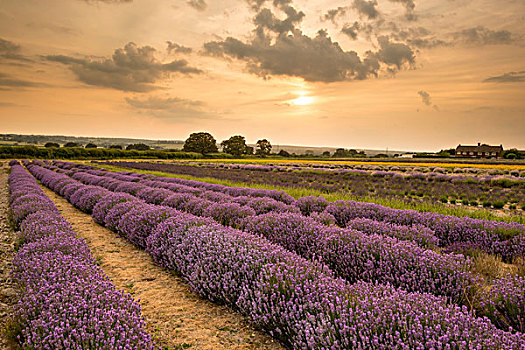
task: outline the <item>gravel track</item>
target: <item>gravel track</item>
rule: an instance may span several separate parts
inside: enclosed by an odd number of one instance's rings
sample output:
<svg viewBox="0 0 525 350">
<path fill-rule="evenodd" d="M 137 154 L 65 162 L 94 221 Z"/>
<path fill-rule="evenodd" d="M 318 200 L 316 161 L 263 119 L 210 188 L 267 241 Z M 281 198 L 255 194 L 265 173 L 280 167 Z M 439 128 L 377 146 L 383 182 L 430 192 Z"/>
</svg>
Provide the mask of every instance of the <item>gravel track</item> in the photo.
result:
<svg viewBox="0 0 525 350">
<path fill-rule="evenodd" d="M 16 290 L 10 277 L 10 273 L 12 265 L 12 260 L 15 253 L 14 249 L 16 240 L 16 235 L 9 223 L 8 216 L 8 204 L 9 193 L 7 180 L 8 180 L 9 169 L 8 162 L 0 162 L 0 327 L 2 330 L 12 314 L 13 305 L 17 302 Z M 3 331 L 0 337 L 0 348 L 5 349 L 9 349 L 13 348 L 6 338 Z"/>
</svg>

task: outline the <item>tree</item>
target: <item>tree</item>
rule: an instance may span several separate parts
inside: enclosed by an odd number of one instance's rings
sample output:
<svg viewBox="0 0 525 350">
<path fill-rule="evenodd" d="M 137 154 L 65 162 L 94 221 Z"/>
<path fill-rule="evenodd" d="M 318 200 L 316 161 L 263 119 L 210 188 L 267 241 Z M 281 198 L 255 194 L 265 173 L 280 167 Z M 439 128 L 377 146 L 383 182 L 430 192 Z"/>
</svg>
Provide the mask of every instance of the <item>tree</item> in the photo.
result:
<svg viewBox="0 0 525 350">
<path fill-rule="evenodd" d="M 140 143 L 136 144 L 131 144 L 126 147 L 126 150 L 132 150 L 145 151 L 150 150 L 150 147 L 147 145 L 143 143 Z"/>
<path fill-rule="evenodd" d="M 502 155 L 504 159 L 522 159 L 521 152 L 515 148 L 507 150 L 506 151 L 505 149 Z"/>
<path fill-rule="evenodd" d="M 225 140 L 220 144 L 223 148 L 223 152 L 237 156 L 244 155 L 242 154 L 247 154 L 249 150 L 247 145 L 246 144 L 245 137 L 240 135 L 229 137 L 231 138 L 227 140 Z M 252 151 L 253 153 L 253 148 Z"/>
<path fill-rule="evenodd" d="M 374 154 L 373 158 L 388 158 L 391 157 L 387 154 L 383 153 L 380 153 L 375 155 Z"/>
<path fill-rule="evenodd" d="M 44 147 L 48 148 L 55 147 L 53 148 L 58 148 L 61 146 L 57 143 L 51 142 L 47 142 L 44 146 Z"/>
<path fill-rule="evenodd" d="M 337 148 L 333 155 L 334 158 L 339 158 L 350 157 L 350 152 L 348 151 L 343 148 Z"/>
<path fill-rule="evenodd" d="M 89 143 L 84 147 L 87 148 L 97 148 L 99 147 L 95 144 L 93 143 Z"/>
<path fill-rule="evenodd" d="M 73 147 L 80 147 L 80 145 L 78 143 L 74 142 L 68 142 L 64 144 L 64 147 L 70 148 Z"/>
<path fill-rule="evenodd" d="M 270 142 L 267 139 L 257 140 L 256 147 L 257 147 L 256 154 L 261 155 L 269 155 L 271 152 L 272 146 Z"/>
<path fill-rule="evenodd" d="M 121 145 L 111 145 L 110 144 L 109 149 L 118 149 L 122 150 L 123 149 Z"/>
<path fill-rule="evenodd" d="M 290 153 L 284 150 L 280 150 L 278 154 L 279 156 L 284 157 L 290 157 L 291 155 Z"/>
<path fill-rule="evenodd" d="M 343 148 L 339 148 L 334 152 L 333 157 L 338 158 L 360 157 L 366 157 L 366 154 L 362 151 L 358 152 L 357 150 L 353 149 L 347 150 Z"/>
<path fill-rule="evenodd" d="M 451 155 L 448 151 L 444 150 L 442 150 L 436 154 L 439 157 L 445 158 L 449 158 Z"/>
<path fill-rule="evenodd" d="M 216 141 L 212 135 L 206 132 L 200 132 L 196 133 L 192 133 L 185 142 L 183 146 L 183 152 L 194 152 L 203 154 L 212 153 L 218 152 L 218 147 L 217 149 Z"/>
<path fill-rule="evenodd" d="M 331 153 L 330 155 L 330 151 L 324 151 L 322 154 L 323 157 L 330 157 Z"/>
</svg>

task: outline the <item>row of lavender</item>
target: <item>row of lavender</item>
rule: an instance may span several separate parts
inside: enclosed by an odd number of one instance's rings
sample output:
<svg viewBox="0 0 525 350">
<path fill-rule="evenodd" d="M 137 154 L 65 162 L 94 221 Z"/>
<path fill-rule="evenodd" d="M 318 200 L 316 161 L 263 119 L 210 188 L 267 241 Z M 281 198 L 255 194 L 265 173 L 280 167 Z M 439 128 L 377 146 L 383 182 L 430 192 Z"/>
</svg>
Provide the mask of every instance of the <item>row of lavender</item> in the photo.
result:
<svg viewBox="0 0 525 350">
<path fill-rule="evenodd" d="M 363 281 L 373 281 L 391 284 L 409 291 L 427 292 L 448 297 L 452 301 L 458 302 L 467 294 L 469 289 L 474 283 L 474 277 L 469 273 L 470 261 L 460 256 L 439 254 L 429 250 L 425 250 L 410 242 L 404 242 L 375 234 L 382 224 L 365 219 L 355 219 L 352 224 L 365 231 L 371 227 L 377 228 L 368 235 L 353 231 L 326 227 L 298 214 L 273 212 L 255 216 L 253 209 L 240 206 L 236 203 L 215 203 L 188 193 L 180 194 L 165 190 L 145 187 L 144 182 L 122 182 L 115 178 L 139 180 L 138 173 L 132 176 L 89 170 L 92 174 L 84 172 L 68 172 L 75 178 L 85 183 L 112 187 L 117 191 L 121 191 L 136 195 L 150 203 L 159 203 L 199 215 L 209 216 L 226 225 L 233 225 L 266 238 L 306 258 L 312 259 L 319 258 L 335 272 L 350 282 Z M 484 293 L 476 295 L 475 304 L 483 313 L 496 300 L 505 305 L 497 312 L 487 313 L 496 323 L 505 328 L 511 325 L 523 331 L 521 311 L 516 314 L 515 309 L 522 310 L 525 306 L 525 298 L 521 289 L 525 284 L 522 279 L 509 276 L 502 280 L 495 281 L 497 295 Z M 92 186 L 86 188 L 83 193 L 84 201 L 77 204 L 82 209 L 88 211 L 90 201 L 85 199 L 96 197 L 101 188 Z M 320 208 L 305 200 L 308 205 L 298 205 L 306 213 Z M 503 283 L 507 285 L 512 284 L 514 289 L 501 289 L 496 287 Z M 125 205 L 121 205 L 123 212 L 118 211 L 114 212 L 120 215 L 130 209 Z M 63 192 L 67 196 L 69 189 L 66 184 Z M 383 223 L 385 231 L 393 227 Z M 506 290 L 513 290 L 513 294 L 505 295 Z M 110 228 L 116 228 L 115 223 L 110 223 Z M 144 244 L 135 242 L 140 246 Z M 176 189 L 181 189 L 179 184 Z"/>
<path fill-rule="evenodd" d="M 233 197 L 225 194 L 214 192 L 215 196 L 204 196 L 209 192 L 200 192 L 201 197 L 196 196 L 195 188 L 180 185 L 166 184 L 158 180 L 150 180 L 138 182 L 128 182 L 124 179 L 137 181 L 136 177 L 96 170 L 71 173 L 72 178 L 84 183 L 134 195 L 149 203 L 167 206 L 199 216 L 211 217 L 222 225 L 237 227 L 264 237 L 308 259 L 319 258 L 339 275 L 350 282 L 362 281 L 375 281 L 391 284 L 409 291 L 426 292 L 447 297 L 454 302 L 461 302 L 464 298 L 466 289 L 473 284 L 473 278 L 469 273 L 471 262 L 464 257 L 452 254 L 439 254 L 431 250 L 427 250 L 410 241 L 401 241 L 384 235 L 400 235 L 409 233 L 408 237 L 431 244 L 434 237 L 431 232 L 417 232 L 418 227 L 394 231 L 395 227 L 391 225 L 382 228 L 381 223 L 369 222 L 375 230 L 370 234 L 353 230 L 328 227 L 298 213 L 299 208 L 306 213 L 318 208 L 310 204 L 310 200 L 297 201 L 298 207 L 288 205 L 273 200 L 275 205 L 265 205 L 264 208 L 273 210 L 260 212 L 245 204 L 255 204 L 260 208 L 264 202 L 272 203 L 271 198 Z M 97 195 L 101 188 L 86 188 L 92 197 Z M 193 194 L 176 192 L 193 190 Z M 147 185 L 168 187 L 164 188 L 147 187 Z M 84 203 L 79 203 L 80 207 L 86 211 Z M 362 220 L 356 220 L 355 224 L 363 224 Z"/>
<path fill-rule="evenodd" d="M 434 213 L 395 209 L 388 208 L 377 204 L 349 201 L 340 201 L 333 203 L 329 203 L 322 197 L 310 197 L 306 200 L 296 202 L 279 191 L 262 190 L 225 186 L 183 179 L 165 178 L 156 178 L 157 182 L 173 183 L 213 191 L 226 193 L 232 196 L 248 195 L 253 196 L 267 195 L 289 204 L 305 205 L 312 205 L 311 211 L 318 213 L 324 212 L 333 215 L 337 224 L 341 227 L 352 225 L 351 221 L 358 218 L 365 218 L 392 224 L 408 226 L 417 225 L 424 226 L 433 231 L 438 238 L 442 247 L 447 247 L 451 251 L 463 252 L 470 249 L 478 249 L 490 253 L 500 255 L 506 261 L 511 261 L 516 257 L 522 257 L 525 253 L 525 226 L 515 223 L 508 223 L 462 217 L 461 218 Z M 132 180 L 138 181 L 136 174 L 130 175 Z M 102 174 L 105 172 L 91 169 L 97 174 Z M 89 166 L 83 166 L 84 170 L 90 171 Z M 149 178 L 143 175 L 139 178 Z"/>
<path fill-rule="evenodd" d="M 464 200 L 466 204 L 473 203 L 480 204 L 485 202 L 498 208 L 501 203 L 520 207 L 525 206 L 525 181 L 497 177 L 493 177 L 485 181 L 471 177 L 457 176 L 452 177 L 442 174 L 429 175 L 420 173 L 407 176 L 393 172 L 378 172 L 371 174 L 355 170 L 343 172 L 339 171 L 297 170 L 288 172 L 279 172 L 273 171 L 270 176 L 265 172 L 258 170 L 239 168 L 232 169 L 209 166 L 195 166 L 176 163 L 152 163 L 144 162 L 115 161 L 101 163 L 111 165 L 144 170 L 149 170 L 188 175 L 199 177 L 209 177 L 237 182 L 243 182 L 276 186 L 314 189 L 325 192 L 344 192 L 359 196 L 372 196 L 385 198 L 414 199 L 435 202 L 444 200 L 456 203 Z"/>
<path fill-rule="evenodd" d="M 139 304 L 133 301 L 132 297 L 115 288 L 97 265 L 86 243 L 76 236 L 69 223 L 61 216 L 52 202 L 43 192 L 33 177 L 16 161 L 11 161 L 10 188 L 10 211 L 13 224 L 19 229 L 22 244 L 13 261 L 13 278 L 19 289 L 20 298 L 15 308 L 13 321 L 20 330 L 17 340 L 23 348 L 48 349 L 99 349 L 103 348 L 122 349 L 154 349 L 151 336 L 145 331 Z"/>
<path fill-rule="evenodd" d="M 487 319 L 477 318 L 466 310 L 446 303 L 445 299 L 427 294 L 405 292 L 387 285 L 358 282 L 352 285 L 334 277 L 331 271 L 322 265 L 304 259 L 260 237 L 231 228 L 221 226 L 207 218 L 201 218 L 167 207 L 148 204 L 126 193 L 112 193 L 99 187 L 84 185 L 64 175 L 33 165 L 28 168 L 47 185 L 93 215 L 97 221 L 116 231 L 139 246 L 144 246 L 157 262 L 180 273 L 201 294 L 212 300 L 225 303 L 235 308 L 289 346 L 302 349 L 368 349 L 391 348 L 413 349 L 420 348 L 457 348 L 518 349 L 525 346 L 525 336 L 520 333 L 511 334 L 497 329 Z M 90 194 L 98 188 L 96 199 Z"/>
<path fill-rule="evenodd" d="M 164 204 L 199 215 L 213 214 L 215 208 L 220 207 L 211 202 L 226 203 L 230 202 L 249 207 L 254 210 L 257 215 L 273 212 L 278 213 L 301 213 L 317 221 L 328 225 L 337 223 L 335 217 L 327 212 L 326 209 L 329 203 L 322 197 L 308 196 L 297 200 L 282 191 L 266 190 L 237 187 L 231 187 L 195 181 L 151 176 L 133 173 L 125 174 L 108 172 L 96 169 L 82 167 L 87 173 L 71 174 L 75 178 L 84 182 L 120 191 L 128 192 L 154 204 Z M 433 248 L 439 245 L 439 240 L 435 235 L 433 231 L 422 225 L 414 224 L 408 226 L 381 222 L 367 219 L 356 218 L 346 223 L 346 227 L 365 232 L 391 236 L 403 240 L 410 240 L 425 248 Z M 88 175 L 103 176 L 133 182 L 133 184 L 123 186 L 119 183 L 112 183 L 95 178 L 90 180 Z M 250 209 L 237 208 L 235 213 L 243 217 L 250 213 Z M 222 223 L 228 225 L 236 224 L 234 218 L 224 217 Z M 172 191 L 180 195 L 168 192 L 148 189 L 149 186 L 155 189 L 161 188 Z M 75 169 L 69 164 L 60 163 L 60 166 L 66 166 L 70 169 Z M 169 202 L 165 200 L 170 196 Z"/>
</svg>

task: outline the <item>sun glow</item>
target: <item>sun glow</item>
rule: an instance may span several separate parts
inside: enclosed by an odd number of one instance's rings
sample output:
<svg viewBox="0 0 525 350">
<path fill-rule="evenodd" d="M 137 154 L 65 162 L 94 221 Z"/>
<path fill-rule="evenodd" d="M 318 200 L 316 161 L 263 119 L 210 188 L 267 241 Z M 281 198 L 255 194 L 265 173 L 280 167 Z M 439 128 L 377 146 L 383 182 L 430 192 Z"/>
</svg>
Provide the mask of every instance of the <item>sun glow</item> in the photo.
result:
<svg viewBox="0 0 525 350">
<path fill-rule="evenodd" d="M 294 105 L 297 105 L 302 106 L 311 104 L 313 101 L 314 100 L 313 97 L 305 96 L 301 96 L 291 101 Z"/>
</svg>

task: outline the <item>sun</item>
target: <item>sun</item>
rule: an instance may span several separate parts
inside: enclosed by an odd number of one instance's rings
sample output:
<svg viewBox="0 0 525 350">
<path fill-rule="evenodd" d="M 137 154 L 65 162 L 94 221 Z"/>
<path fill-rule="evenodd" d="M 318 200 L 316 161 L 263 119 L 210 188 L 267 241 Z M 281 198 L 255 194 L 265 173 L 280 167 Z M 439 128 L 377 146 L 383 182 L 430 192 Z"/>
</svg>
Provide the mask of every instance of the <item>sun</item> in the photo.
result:
<svg viewBox="0 0 525 350">
<path fill-rule="evenodd" d="M 305 96 L 301 96 L 291 101 L 294 105 L 297 105 L 302 106 L 311 104 L 313 101 L 314 100 L 313 97 Z"/>
</svg>

